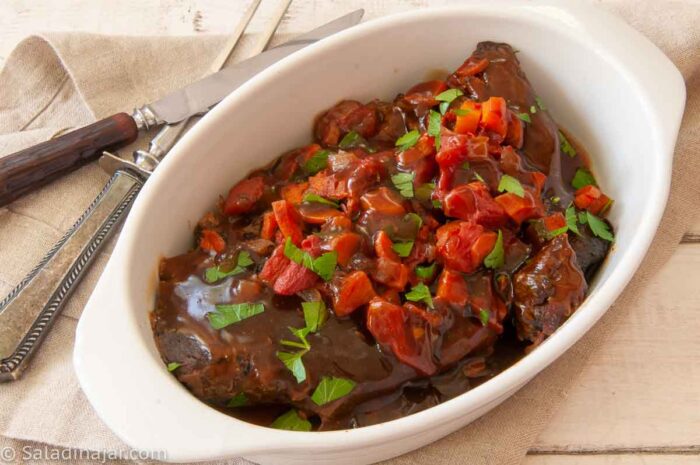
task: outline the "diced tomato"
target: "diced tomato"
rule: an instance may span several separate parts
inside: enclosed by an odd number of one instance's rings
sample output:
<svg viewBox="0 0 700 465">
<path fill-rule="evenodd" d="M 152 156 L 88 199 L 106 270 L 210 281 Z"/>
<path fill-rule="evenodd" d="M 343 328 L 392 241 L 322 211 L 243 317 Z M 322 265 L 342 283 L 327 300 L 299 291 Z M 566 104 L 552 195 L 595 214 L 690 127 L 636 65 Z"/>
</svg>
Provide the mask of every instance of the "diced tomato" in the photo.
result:
<svg viewBox="0 0 700 465">
<path fill-rule="evenodd" d="M 449 132 L 443 128 L 441 135 L 441 145 L 440 150 L 436 155 L 435 159 L 441 168 L 447 168 L 462 164 L 467 158 L 467 144 L 470 136 Z"/>
<path fill-rule="evenodd" d="M 279 228 L 285 237 L 290 237 L 295 245 L 299 245 L 303 235 L 301 218 L 299 214 L 291 204 L 285 200 L 280 200 L 271 203 L 271 205 Z"/>
<path fill-rule="evenodd" d="M 377 257 L 383 258 L 387 258 L 396 262 L 401 261 L 399 257 L 393 249 L 393 243 L 389 236 L 385 231 L 381 230 L 376 235 L 374 242 L 374 247 Z"/>
<path fill-rule="evenodd" d="M 543 223 L 547 231 L 552 232 L 567 226 L 566 220 L 564 216 L 559 212 L 550 215 L 543 218 Z"/>
<path fill-rule="evenodd" d="M 469 57 L 455 72 L 456 75 L 463 76 L 472 76 L 482 72 L 487 68 L 490 63 L 488 59 L 484 58 L 480 59 L 472 57 Z"/>
<path fill-rule="evenodd" d="M 464 112 L 468 112 L 464 115 L 457 115 L 454 127 L 454 131 L 460 134 L 469 134 L 467 133 L 475 134 L 478 128 L 482 113 L 481 104 L 470 100 L 465 100 L 459 108 Z"/>
<path fill-rule="evenodd" d="M 378 343 L 390 349 L 399 360 L 415 369 L 422 374 L 430 375 L 438 369 L 432 359 L 432 349 L 429 338 L 425 337 L 425 320 L 421 324 L 411 325 L 409 311 L 400 306 L 379 298 L 375 298 L 370 302 L 367 313 L 367 328 Z M 423 329 L 421 337 L 417 338 L 413 327 Z"/>
<path fill-rule="evenodd" d="M 330 174 L 321 172 L 308 179 L 309 183 L 309 190 L 314 193 L 323 197 L 334 200 L 342 200 L 349 197 L 349 192 L 347 178 L 340 174 Z"/>
<path fill-rule="evenodd" d="M 259 176 L 243 180 L 231 188 L 225 201 L 224 206 L 224 213 L 228 215 L 236 215 L 249 212 L 263 195 L 265 186 L 263 177 Z"/>
<path fill-rule="evenodd" d="M 365 272 L 361 271 L 356 271 L 342 278 L 334 296 L 334 311 L 336 315 L 342 317 L 348 315 L 361 306 L 370 302 L 376 295 L 371 282 Z"/>
<path fill-rule="evenodd" d="M 443 262 L 447 267 L 466 273 L 470 273 L 477 269 L 493 247 L 498 235 L 492 231 L 485 230 L 481 225 L 466 221 L 455 221 L 446 224 L 439 228 L 436 233 L 437 243 L 437 251 Z"/>
<path fill-rule="evenodd" d="M 409 275 L 409 271 L 408 267 L 399 261 L 395 261 L 388 258 L 381 257 L 377 259 L 376 268 L 373 274 L 373 278 L 377 281 L 389 287 L 399 290 L 403 290 L 408 282 Z"/>
<path fill-rule="evenodd" d="M 519 150 L 522 146 L 524 141 L 524 129 L 522 121 L 516 116 L 514 112 L 508 110 L 509 121 L 507 133 L 505 143 Z"/>
<path fill-rule="evenodd" d="M 507 111 L 508 112 L 505 99 L 501 97 L 490 97 L 487 101 L 482 103 L 482 113 L 481 124 L 484 129 L 491 131 L 497 134 L 502 138 L 506 136 L 508 129 Z"/>
<path fill-rule="evenodd" d="M 219 253 L 223 252 L 226 246 L 226 242 L 218 232 L 211 230 L 206 229 L 202 230 L 199 243 L 200 248 L 206 251 Z"/>
<path fill-rule="evenodd" d="M 305 237 L 301 243 L 301 248 L 305 251 L 309 253 L 314 258 L 322 254 L 323 241 L 316 235 L 312 234 Z"/>
<path fill-rule="evenodd" d="M 501 226 L 506 222 L 507 218 L 505 211 L 492 197 L 487 186 L 481 182 L 473 182 L 466 185 L 460 185 L 449 192 L 445 197 L 443 201 L 443 210 L 447 216 L 475 222 L 484 226 L 491 228 L 497 228 Z"/>
<path fill-rule="evenodd" d="M 611 203 L 611 199 L 600 191 L 598 187 L 592 185 L 588 185 L 576 190 L 574 203 L 578 209 L 585 209 L 593 214 L 597 215 L 605 212 Z"/>
<path fill-rule="evenodd" d="M 352 257 L 359 249 L 361 242 L 361 236 L 352 232 L 346 232 L 335 235 L 331 238 L 329 242 L 331 250 L 337 251 L 337 262 L 342 266 L 346 266 Z"/>
<path fill-rule="evenodd" d="M 293 295 L 300 291 L 308 289 L 312 287 L 318 282 L 319 278 L 317 274 L 302 265 L 290 261 L 286 267 L 274 283 L 273 289 L 276 294 L 283 295 Z"/>
<path fill-rule="evenodd" d="M 265 262 L 261 271 L 258 276 L 261 280 L 269 285 L 273 285 L 282 272 L 285 270 L 290 261 L 284 254 L 284 246 L 279 244 L 275 249 L 270 257 Z"/>
<path fill-rule="evenodd" d="M 457 272 L 446 269 L 440 275 L 437 288 L 436 297 L 444 300 L 456 306 L 463 307 L 467 304 L 469 297 L 468 289 L 465 281 L 462 275 Z"/>
<path fill-rule="evenodd" d="M 273 240 L 275 232 L 277 229 L 277 224 L 274 213 L 272 211 L 268 211 L 263 214 L 263 218 L 260 235 L 262 239 Z"/>
<path fill-rule="evenodd" d="M 364 194 L 361 198 L 361 202 L 363 210 L 372 210 L 384 215 L 402 215 L 406 213 L 406 211 L 403 205 L 403 199 L 399 194 L 385 186 L 383 186 Z"/>
<path fill-rule="evenodd" d="M 301 182 L 303 183 L 290 184 L 286 184 L 281 190 L 281 194 L 282 198 L 293 205 L 297 205 L 301 204 L 304 194 L 307 190 L 309 186 L 309 182 Z"/>
<path fill-rule="evenodd" d="M 540 201 L 535 199 L 530 189 L 526 187 L 524 189 L 524 197 L 520 197 L 513 193 L 505 193 L 496 197 L 495 201 L 501 205 L 511 219 L 517 223 L 518 225 L 529 219 L 537 218 L 543 216 L 544 212 L 544 208 Z"/>
</svg>

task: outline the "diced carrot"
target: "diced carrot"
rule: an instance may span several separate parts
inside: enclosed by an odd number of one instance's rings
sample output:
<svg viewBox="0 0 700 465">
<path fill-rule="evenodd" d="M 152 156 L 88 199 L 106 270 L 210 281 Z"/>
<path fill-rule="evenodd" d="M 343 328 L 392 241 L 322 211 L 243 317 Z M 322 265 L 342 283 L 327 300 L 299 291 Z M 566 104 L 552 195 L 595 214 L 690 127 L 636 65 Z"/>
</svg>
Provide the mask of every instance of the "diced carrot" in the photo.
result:
<svg viewBox="0 0 700 465">
<path fill-rule="evenodd" d="M 482 114 L 481 104 L 470 100 L 466 100 L 460 105 L 460 110 L 468 112 L 464 115 L 458 115 L 455 122 L 454 131 L 461 134 L 469 134 L 467 133 L 475 134 L 477 130 Z"/>
<path fill-rule="evenodd" d="M 377 281 L 389 287 L 399 290 L 403 290 L 408 282 L 409 274 L 409 270 L 407 266 L 398 261 L 396 261 L 386 258 L 381 257 L 377 259 L 376 268 L 373 274 L 373 278 Z"/>
<path fill-rule="evenodd" d="M 285 237 L 290 237 L 295 245 L 299 245 L 303 237 L 301 219 L 299 214 L 291 204 L 285 200 L 281 200 L 272 202 L 272 208 L 279 228 Z"/>
<path fill-rule="evenodd" d="M 420 137 L 414 146 L 407 149 L 396 154 L 396 158 L 398 163 L 406 167 L 410 167 L 424 158 L 435 154 L 435 149 L 434 138 L 425 133 L 420 136 Z"/>
<path fill-rule="evenodd" d="M 307 190 L 309 186 L 309 182 L 301 182 L 303 183 L 290 184 L 286 184 L 281 190 L 281 194 L 282 198 L 293 205 L 297 205 L 301 204 L 304 194 Z"/>
<path fill-rule="evenodd" d="M 372 210 L 385 215 L 402 215 L 406 213 L 405 209 L 403 205 L 403 200 L 401 196 L 387 187 L 383 186 L 364 194 L 361 199 L 362 208 L 366 210 Z"/>
<path fill-rule="evenodd" d="M 398 255 L 393 249 L 393 243 L 389 236 L 385 231 L 381 230 L 376 235 L 374 242 L 374 246 L 376 255 L 381 258 L 386 258 L 397 262 L 401 261 Z"/>
<path fill-rule="evenodd" d="M 236 215 L 246 213 L 251 210 L 263 195 L 265 186 L 263 178 L 259 176 L 243 180 L 231 188 L 225 201 L 223 210 L 226 215 Z"/>
<path fill-rule="evenodd" d="M 260 235 L 262 239 L 273 240 L 275 232 L 277 229 L 277 222 L 274 214 L 271 210 L 263 214 L 263 218 Z"/>
<path fill-rule="evenodd" d="M 344 214 L 339 210 L 331 206 L 319 204 L 303 204 L 298 207 L 298 210 L 304 222 L 312 224 L 323 224 L 331 218 L 341 216 Z"/>
<path fill-rule="evenodd" d="M 440 275 L 437 288 L 436 297 L 444 300 L 456 306 L 463 307 L 467 304 L 469 297 L 468 289 L 462 274 L 446 269 Z"/>
<path fill-rule="evenodd" d="M 347 179 L 339 174 L 330 174 L 321 172 L 308 179 L 309 183 L 309 190 L 323 197 L 334 200 L 342 200 L 349 197 L 349 191 L 347 183 Z"/>
<path fill-rule="evenodd" d="M 329 218 L 324 226 L 323 230 L 333 232 L 344 231 L 348 231 L 352 229 L 352 221 L 346 216 L 338 216 Z"/>
<path fill-rule="evenodd" d="M 506 136 L 508 130 L 507 109 L 505 98 L 500 97 L 490 97 L 487 101 L 482 103 L 482 114 L 481 123 L 482 127 L 499 135 L 503 138 Z"/>
<path fill-rule="evenodd" d="M 530 219 L 540 217 L 544 214 L 544 209 L 541 203 L 536 200 L 528 188 L 524 188 L 524 197 L 520 197 L 513 193 L 505 193 L 497 196 L 494 200 L 502 206 L 510 218 L 518 224 Z"/>
<path fill-rule="evenodd" d="M 524 139 L 524 128 L 521 120 L 517 117 L 515 113 L 511 111 L 508 111 L 509 119 L 509 123 L 506 137 L 505 142 L 509 145 L 519 150 L 522 147 Z"/>
<path fill-rule="evenodd" d="M 370 302 L 376 295 L 370 280 L 364 271 L 356 271 L 343 278 L 336 290 L 334 297 L 334 311 L 336 315 L 342 317 L 348 315 L 361 306 Z"/>
<path fill-rule="evenodd" d="M 342 266 L 346 266 L 352 257 L 359 249 L 361 242 L 361 235 L 351 232 L 345 232 L 333 236 L 330 240 L 330 247 L 337 252 L 337 262 Z"/>
<path fill-rule="evenodd" d="M 472 222 L 464 221 L 456 221 L 445 224 L 436 231 L 436 245 L 438 254 L 447 267 L 466 273 L 471 273 L 480 266 L 484 258 L 492 250 L 498 235 L 492 231 L 486 230 L 480 225 Z"/>
<path fill-rule="evenodd" d="M 497 240 L 497 233 L 490 231 L 484 231 L 477 239 L 471 247 L 471 253 L 473 262 L 478 266 L 483 262 L 485 258 L 493 249 Z"/>
<path fill-rule="evenodd" d="M 211 230 L 206 229 L 201 232 L 200 240 L 199 244 L 200 248 L 206 251 L 219 253 L 223 252 L 226 246 L 226 242 L 218 232 Z"/>
<path fill-rule="evenodd" d="M 547 231 L 552 232 L 567 226 L 565 217 L 559 212 L 557 212 L 543 218 L 543 223 Z"/>
<path fill-rule="evenodd" d="M 611 199 L 600 191 L 598 187 L 592 185 L 588 185 L 576 190 L 574 203 L 578 209 L 585 209 L 596 215 L 605 211 L 611 203 Z"/>
</svg>

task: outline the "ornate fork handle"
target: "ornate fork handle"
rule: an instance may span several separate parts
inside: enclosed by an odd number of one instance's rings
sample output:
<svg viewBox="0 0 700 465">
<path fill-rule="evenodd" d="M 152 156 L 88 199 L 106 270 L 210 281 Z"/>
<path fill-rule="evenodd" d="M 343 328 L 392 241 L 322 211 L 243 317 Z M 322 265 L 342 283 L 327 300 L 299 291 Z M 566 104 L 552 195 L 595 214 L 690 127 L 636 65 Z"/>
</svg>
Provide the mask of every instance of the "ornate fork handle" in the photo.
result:
<svg viewBox="0 0 700 465">
<path fill-rule="evenodd" d="M 114 174 L 103 190 L 62 239 L 58 241 L 43 259 L 0 303 L 0 382 L 18 379 L 33 353 L 40 344 L 89 265 L 121 219 L 128 211 L 145 180 L 141 174 L 121 169 Z"/>
</svg>

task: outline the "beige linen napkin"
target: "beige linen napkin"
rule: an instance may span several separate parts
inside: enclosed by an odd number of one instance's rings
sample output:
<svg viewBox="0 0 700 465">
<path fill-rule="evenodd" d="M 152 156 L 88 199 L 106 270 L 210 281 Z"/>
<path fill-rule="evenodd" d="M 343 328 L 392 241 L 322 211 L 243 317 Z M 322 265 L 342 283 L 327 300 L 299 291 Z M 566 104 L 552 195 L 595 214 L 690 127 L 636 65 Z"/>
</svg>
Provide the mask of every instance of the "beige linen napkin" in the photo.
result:
<svg viewBox="0 0 700 465">
<path fill-rule="evenodd" d="M 700 17 L 700 5 L 686 2 L 624 0 L 599 2 L 620 15 L 656 43 L 677 65 L 687 81 L 688 103 L 674 162 L 672 194 L 659 232 L 639 272 L 607 315 L 567 354 L 502 405 L 464 429 L 418 451 L 390 461 L 396 464 L 518 464 L 536 439 L 593 351 L 605 349 L 606 338 L 629 318 L 635 304 L 635 296 L 672 253 L 695 216 L 700 199 L 700 158 L 693 153 L 700 142 L 700 35 L 696 32 Z M 79 34 L 53 34 L 26 39 L 13 51 L 0 75 L 0 154 L 6 154 L 45 139 L 65 129 L 84 125 L 98 118 L 129 109 L 197 78 L 218 52 L 222 38 L 122 38 Z M 98 418 L 79 389 L 70 360 L 76 322 L 109 254 L 111 243 L 98 259 L 60 317 L 30 369 L 21 381 L 0 386 L 0 449 L 8 445 L 18 451 L 16 462 L 22 462 L 22 447 L 42 447 L 42 443 L 73 450 L 129 450 Z M 30 269 L 90 203 L 108 177 L 93 164 L 0 210 L 0 294 L 6 294 Z M 239 459 L 230 463 L 246 463 Z"/>
</svg>

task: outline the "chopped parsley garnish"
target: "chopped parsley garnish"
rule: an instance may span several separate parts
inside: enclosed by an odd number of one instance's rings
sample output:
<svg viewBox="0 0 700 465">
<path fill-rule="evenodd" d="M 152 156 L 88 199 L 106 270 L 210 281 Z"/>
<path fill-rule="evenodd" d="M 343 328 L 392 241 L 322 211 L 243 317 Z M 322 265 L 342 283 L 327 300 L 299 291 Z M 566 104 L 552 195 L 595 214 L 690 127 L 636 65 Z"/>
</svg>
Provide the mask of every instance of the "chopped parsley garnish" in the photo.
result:
<svg viewBox="0 0 700 465">
<path fill-rule="evenodd" d="M 483 183 L 486 183 L 484 179 L 478 172 L 474 172 L 473 174 L 475 178 L 479 181 Z"/>
<path fill-rule="evenodd" d="M 232 408 L 234 408 L 248 405 L 248 401 L 247 396 L 243 393 L 239 393 L 229 400 L 228 404 L 227 402 L 227 407 Z"/>
<path fill-rule="evenodd" d="M 414 146 L 417 142 L 420 137 L 420 134 L 418 130 L 412 130 L 402 136 L 396 140 L 395 145 L 402 152 Z"/>
<path fill-rule="evenodd" d="M 293 431 L 302 431 L 306 432 L 311 431 L 312 427 L 311 423 L 307 420 L 301 418 L 296 410 L 292 409 L 279 417 L 269 426 L 272 428 Z"/>
<path fill-rule="evenodd" d="M 488 324 L 490 317 L 490 312 L 487 310 L 483 308 L 479 310 L 479 318 L 483 326 L 485 326 Z"/>
<path fill-rule="evenodd" d="M 433 200 L 432 203 L 433 207 L 437 209 L 442 209 L 442 204 L 440 200 Z"/>
<path fill-rule="evenodd" d="M 529 108 L 530 113 L 535 114 L 537 111 L 537 109 L 535 105 L 530 106 L 530 110 Z"/>
<path fill-rule="evenodd" d="M 430 110 L 429 119 L 428 129 L 427 131 L 429 135 L 434 137 L 434 143 L 436 150 L 440 151 L 440 143 L 441 137 L 440 137 L 442 117 L 441 117 L 440 113 Z"/>
<path fill-rule="evenodd" d="M 542 99 L 538 96 L 536 96 L 535 99 L 536 103 L 539 108 L 539 109 L 544 111 L 547 110 L 547 109 Z"/>
<path fill-rule="evenodd" d="M 470 168 L 470 163 L 467 161 L 465 161 L 460 167 L 465 170 L 469 170 L 471 167 Z"/>
<path fill-rule="evenodd" d="M 350 148 L 356 145 L 358 141 L 362 139 L 358 133 L 354 131 L 351 131 L 345 135 L 339 143 L 339 147 L 343 149 Z"/>
<path fill-rule="evenodd" d="M 284 249 L 284 255 L 291 260 L 309 269 L 321 277 L 324 281 L 328 281 L 333 277 L 337 262 L 337 252 L 335 251 L 325 253 L 317 258 L 313 258 L 309 253 L 302 250 L 292 243 L 291 238 L 287 236 Z"/>
<path fill-rule="evenodd" d="M 252 265 L 254 263 L 251 258 L 249 252 L 245 251 L 240 251 L 237 258 L 237 264 L 231 271 L 225 271 L 221 270 L 221 265 L 205 269 L 205 281 L 208 283 L 214 283 L 224 278 L 245 272 L 245 267 Z"/>
<path fill-rule="evenodd" d="M 221 329 L 232 324 L 234 324 L 259 314 L 263 313 L 265 309 L 263 303 L 241 303 L 237 304 L 223 304 L 215 306 L 216 311 L 207 314 L 210 324 L 215 329 Z"/>
<path fill-rule="evenodd" d="M 349 379 L 323 376 L 311 397 L 311 400 L 317 405 L 321 406 L 338 399 L 350 393 L 354 388 L 356 384 L 355 382 Z"/>
<path fill-rule="evenodd" d="M 498 187 L 498 192 L 507 192 L 512 193 L 522 198 L 524 197 L 524 190 L 519 180 L 511 176 L 504 174 L 501 178 Z"/>
<path fill-rule="evenodd" d="M 569 206 L 565 212 L 565 217 L 567 225 L 567 228 L 578 235 L 580 234 L 577 223 L 577 217 L 575 209 L 573 206 Z"/>
<path fill-rule="evenodd" d="M 423 223 L 423 221 L 421 217 L 417 214 L 413 212 L 412 212 L 410 213 L 409 213 L 404 216 L 404 220 L 408 220 L 407 219 L 411 221 L 415 224 L 417 229 L 420 229 Z"/>
<path fill-rule="evenodd" d="M 414 181 L 414 173 L 398 173 L 391 176 L 391 180 L 394 185 L 401 195 L 406 198 L 413 198 L 414 196 L 413 179 Z"/>
<path fill-rule="evenodd" d="M 551 231 L 547 231 L 547 239 L 551 239 L 559 235 L 563 234 L 567 232 L 569 228 L 568 225 Z"/>
<path fill-rule="evenodd" d="M 308 351 L 306 349 L 298 352 L 284 352 L 278 351 L 276 354 L 278 358 L 292 373 L 298 383 L 301 383 L 306 380 L 306 370 L 301 357 Z"/>
<path fill-rule="evenodd" d="M 414 241 L 409 241 L 407 242 L 399 242 L 393 243 L 392 248 L 400 257 L 404 258 L 409 256 L 414 245 Z"/>
<path fill-rule="evenodd" d="M 283 339 L 279 342 L 283 345 L 304 349 L 307 352 L 311 347 L 306 337 L 310 333 L 310 329 L 307 327 L 303 328 L 299 328 L 287 327 L 293 335 L 298 338 L 300 342 Z"/>
<path fill-rule="evenodd" d="M 316 194 L 312 193 L 306 193 L 301 201 L 306 202 L 318 203 L 331 206 L 335 208 L 339 208 L 339 204 L 336 202 L 325 198 Z"/>
<path fill-rule="evenodd" d="M 175 362 L 171 362 L 167 364 L 167 369 L 169 372 L 173 372 L 174 371 L 181 366 L 182 366 L 181 363 Z"/>
<path fill-rule="evenodd" d="M 570 184 L 577 190 L 588 185 L 598 186 L 595 180 L 591 172 L 584 168 L 578 168 Z"/>
<path fill-rule="evenodd" d="M 529 113 L 523 112 L 522 113 L 518 113 L 517 112 L 516 117 L 522 121 L 529 123 L 531 123 L 532 122 Z"/>
<path fill-rule="evenodd" d="M 503 238 L 502 231 L 499 229 L 497 239 L 491 252 L 486 256 L 484 260 L 484 264 L 487 268 L 496 269 L 501 267 L 504 265 L 505 257 L 503 242 Z"/>
<path fill-rule="evenodd" d="M 560 201 L 561 200 L 560 197 L 556 196 L 555 196 L 551 198 L 551 202 L 555 204 L 558 204 Z"/>
<path fill-rule="evenodd" d="M 426 279 L 430 279 L 434 276 L 435 272 L 436 265 L 437 264 L 433 263 L 428 266 L 417 266 L 415 269 L 415 273 L 419 278 Z"/>
<path fill-rule="evenodd" d="M 309 175 L 313 175 L 326 168 L 329 154 L 329 150 L 318 150 L 307 160 L 303 166 L 303 170 Z"/>
<path fill-rule="evenodd" d="M 416 199 L 426 201 L 430 199 L 434 190 L 436 186 L 435 183 L 427 183 L 423 184 L 416 188 L 414 193 Z M 412 187 L 412 182 L 411 185 Z"/>
<path fill-rule="evenodd" d="M 412 287 L 411 291 L 405 294 L 405 298 L 411 301 L 418 302 L 422 301 L 428 305 L 428 307 L 432 308 L 434 307 L 431 295 L 430 290 L 425 284 L 420 283 Z"/>
<path fill-rule="evenodd" d="M 451 111 L 457 116 L 465 116 L 470 113 L 471 113 L 472 110 L 459 108 L 460 109 L 455 109 Z"/>
<path fill-rule="evenodd" d="M 587 211 L 586 212 L 586 221 L 594 235 L 608 241 L 612 242 L 615 239 L 607 223 L 596 216 Z"/>
<path fill-rule="evenodd" d="M 576 151 L 564 134 L 561 130 L 558 133 L 560 141 L 560 148 L 564 153 L 573 158 L 577 155 Z"/>
<path fill-rule="evenodd" d="M 306 327 L 311 332 L 317 332 L 324 324 L 328 317 L 328 311 L 323 301 L 316 301 L 312 302 L 303 302 L 302 305 Z"/>
<path fill-rule="evenodd" d="M 452 101 L 463 94 L 462 90 L 456 89 L 449 89 L 437 95 L 435 98 L 437 101 L 441 102 L 439 106 L 440 113 L 444 115 L 448 109 Z"/>
<path fill-rule="evenodd" d="M 320 330 L 328 317 L 328 311 L 323 301 L 316 301 L 312 302 L 303 302 L 302 307 L 304 315 L 305 324 L 305 328 L 297 328 L 289 327 L 290 332 L 299 340 L 297 341 L 284 339 L 280 340 L 280 345 L 302 349 L 296 352 L 290 352 L 278 351 L 276 354 L 279 360 L 291 371 L 298 383 L 303 382 L 306 378 L 306 370 L 302 358 L 311 348 L 307 336 Z"/>
</svg>

